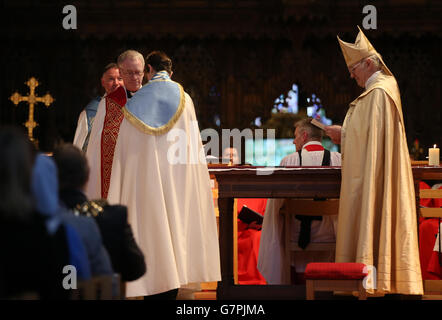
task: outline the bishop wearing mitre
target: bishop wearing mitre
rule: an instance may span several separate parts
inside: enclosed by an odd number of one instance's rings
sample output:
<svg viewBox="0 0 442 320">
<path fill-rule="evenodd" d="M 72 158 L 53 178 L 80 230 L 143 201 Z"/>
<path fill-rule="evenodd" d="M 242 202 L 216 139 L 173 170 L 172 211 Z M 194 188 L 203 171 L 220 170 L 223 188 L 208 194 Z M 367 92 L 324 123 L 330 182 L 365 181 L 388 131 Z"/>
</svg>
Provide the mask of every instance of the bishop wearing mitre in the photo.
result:
<svg viewBox="0 0 442 320">
<path fill-rule="evenodd" d="M 325 130 L 335 143 L 341 143 L 342 165 L 342 177 L 336 248 L 336 262 L 359 262 L 371 267 L 376 276 L 376 285 L 369 288 L 368 293 L 378 296 L 389 294 L 422 295 L 423 291 L 418 245 L 416 208 L 414 184 L 406 136 L 399 90 L 395 77 L 385 64 L 381 56 L 375 49 L 360 29 L 354 44 L 345 42 L 338 38 L 348 70 L 359 86 L 365 89 L 350 105 L 342 127 L 338 126 L 328 126 Z"/>
</svg>

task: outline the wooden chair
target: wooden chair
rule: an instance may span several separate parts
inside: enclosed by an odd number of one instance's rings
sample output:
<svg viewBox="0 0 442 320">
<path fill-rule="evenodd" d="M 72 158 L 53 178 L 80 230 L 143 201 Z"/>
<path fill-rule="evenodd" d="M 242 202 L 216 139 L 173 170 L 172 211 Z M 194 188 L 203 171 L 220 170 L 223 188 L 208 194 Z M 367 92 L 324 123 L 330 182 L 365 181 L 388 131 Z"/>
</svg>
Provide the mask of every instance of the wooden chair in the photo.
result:
<svg viewBox="0 0 442 320">
<path fill-rule="evenodd" d="M 437 298 L 442 298 L 442 280 L 423 280 L 424 290 L 424 299 L 431 299 L 431 296 L 441 296 Z M 420 189 L 419 192 L 419 197 L 422 199 L 442 199 L 442 189 Z M 419 211 L 420 216 L 426 218 L 442 218 L 442 208 L 420 208 Z"/>
<path fill-rule="evenodd" d="M 326 251 L 334 254 L 335 248 L 335 242 L 319 243 L 311 243 L 304 249 L 300 248 L 297 243 L 291 241 L 291 228 L 290 228 L 292 216 L 297 215 L 323 216 L 328 215 L 337 215 L 339 208 L 339 199 L 329 199 L 322 201 L 317 201 L 313 199 L 286 199 L 284 204 L 279 213 L 284 216 L 285 221 L 284 222 L 285 228 L 284 236 L 285 254 L 286 258 L 285 269 L 285 273 L 291 282 L 291 258 L 292 254 L 301 251 Z"/>
<path fill-rule="evenodd" d="M 115 274 L 113 275 L 106 275 L 96 276 L 89 280 L 83 281 L 78 281 L 77 289 L 73 290 L 71 298 L 73 300 L 116 300 L 120 299 L 120 286 L 121 278 L 119 274 Z M 118 295 L 114 297 L 113 290 L 113 284 L 117 285 L 116 291 Z"/>
</svg>

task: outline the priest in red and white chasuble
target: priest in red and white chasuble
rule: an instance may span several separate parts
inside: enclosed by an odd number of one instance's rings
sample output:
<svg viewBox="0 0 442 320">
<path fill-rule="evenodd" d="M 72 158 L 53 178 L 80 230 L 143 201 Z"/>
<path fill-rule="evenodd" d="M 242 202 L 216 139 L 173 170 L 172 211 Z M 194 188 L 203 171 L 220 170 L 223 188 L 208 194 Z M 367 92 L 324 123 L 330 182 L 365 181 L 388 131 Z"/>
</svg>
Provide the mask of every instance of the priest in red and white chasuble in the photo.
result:
<svg viewBox="0 0 442 320">
<path fill-rule="evenodd" d="M 365 81 L 365 91 L 351 103 L 341 130 L 342 178 L 336 250 L 336 262 L 357 262 L 376 267 L 377 288 L 368 290 L 370 294 L 379 295 L 396 293 L 419 295 L 423 294 L 423 287 L 419 257 L 414 184 L 404 125 L 399 88 L 393 75 L 360 29 L 354 44 L 344 42 L 338 38 L 345 59 L 351 75 L 364 88 L 364 83 L 360 83 L 363 73 L 369 78 Z M 375 64 L 371 57 L 380 61 L 379 70 L 369 74 Z"/>
<path fill-rule="evenodd" d="M 151 295 L 179 288 L 187 284 L 220 280 L 220 262 L 216 219 L 208 170 L 192 99 L 179 84 L 171 80 L 166 71 L 160 71 L 130 99 L 122 109 L 124 114 L 115 147 L 108 197 L 108 201 L 113 204 L 119 203 L 127 206 L 129 221 L 133 229 L 135 237 L 145 256 L 147 271 L 143 277 L 127 284 L 127 297 Z M 118 88 L 113 95 L 123 94 Z"/>
<path fill-rule="evenodd" d="M 91 130 L 88 147 L 86 153 L 90 170 L 89 179 L 86 188 L 86 194 L 89 199 L 98 199 L 102 198 L 106 199 L 109 186 L 115 145 L 117 140 L 120 126 L 123 118 L 123 114 L 120 105 L 113 100 L 119 99 L 122 105 L 127 98 L 123 87 L 122 91 L 125 96 L 118 96 L 114 95 L 112 99 L 107 96 L 100 101 Z"/>
<path fill-rule="evenodd" d="M 284 199 L 273 198 L 275 199 L 268 199 L 264 217 L 258 259 L 258 269 L 266 280 L 268 284 L 290 284 L 288 279 L 290 275 L 285 274 L 285 270 L 284 266 L 286 262 L 284 247 L 284 218 L 279 214 L 280 210 L 284 203 Z M 328 216 L 324 216 L 322 221 L 313 221 L 311 225 L 311 242 L 335 242 L 335 237 L 336 217 Z M 323 161 L 324 153 L 324 149 L 320 141 L 309 141 L 302 146 L 301 154 L 302 160 L 302 166 L 321 166 Z M 280 166 L 300 166 L 299 152 L 295 152 L 281 159 Z M 309 259 L 313 261 L 318 258 L 322 261 L 323 257 L 316 257 L 306 254 L 305 257 L 291 262 L 295 267 L 297 272 L 302 273 L 305 267 L 305 259 Z M 292 231 L 292 241 L 297 241 L 300 233 L 300 222 L 294 218 L 291 225 Z M 341 158 L 339 152 L 330 152 L 330 166 L 341 166 Z"/>
</svg>

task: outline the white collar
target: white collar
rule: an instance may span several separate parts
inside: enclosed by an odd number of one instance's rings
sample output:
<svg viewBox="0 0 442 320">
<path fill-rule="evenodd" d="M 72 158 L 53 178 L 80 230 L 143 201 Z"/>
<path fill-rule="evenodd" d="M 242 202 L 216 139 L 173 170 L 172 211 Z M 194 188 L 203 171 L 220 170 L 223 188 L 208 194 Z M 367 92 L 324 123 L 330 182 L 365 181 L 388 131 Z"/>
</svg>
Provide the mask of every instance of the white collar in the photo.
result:
<svg viewBox="0 0 442 320">
<path fill-rule="evenodd" d="M 374 72 L 367 80 L 365 84 L 365 88 L 367 89 L 370 84 L 380 75 L 381 71 L 382 70 L 377 70 L 379 71 Z"/>
</svg>

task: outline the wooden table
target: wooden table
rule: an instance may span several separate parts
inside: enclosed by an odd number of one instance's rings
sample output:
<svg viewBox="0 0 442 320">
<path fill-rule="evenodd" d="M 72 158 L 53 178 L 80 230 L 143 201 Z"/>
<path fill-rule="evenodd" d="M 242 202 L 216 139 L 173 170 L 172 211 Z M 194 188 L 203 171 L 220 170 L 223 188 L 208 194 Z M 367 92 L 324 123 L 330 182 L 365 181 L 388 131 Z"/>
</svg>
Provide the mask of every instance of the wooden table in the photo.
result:
<svg viewBox="0 0 442 320">
<path fill-rule="evenodd" d="M 339 198 L 340 191 L 341 173 L 340 167 L 276 167 L 272 168 L 254 167 L 237 167 L 209 169 L 210 174 L 215 176 L 218 184 L 218 204 L 220 216 L 219 223 L 219 234 L 222 278 L 217 287 L 217 299 L 305 299 L 305 286 L 301 285 L 235 285 L 233 273 L 233 208 L 234 198 L 310 198 L 314 197 L 329 198 Z M 416 192 L 421 180 L 432 179 L 442 179 L 442 167 L 414 166 L 413 170 Z M 417 205 L 419 202 L 419 192 L 416 193 Z"/>
</svg>

